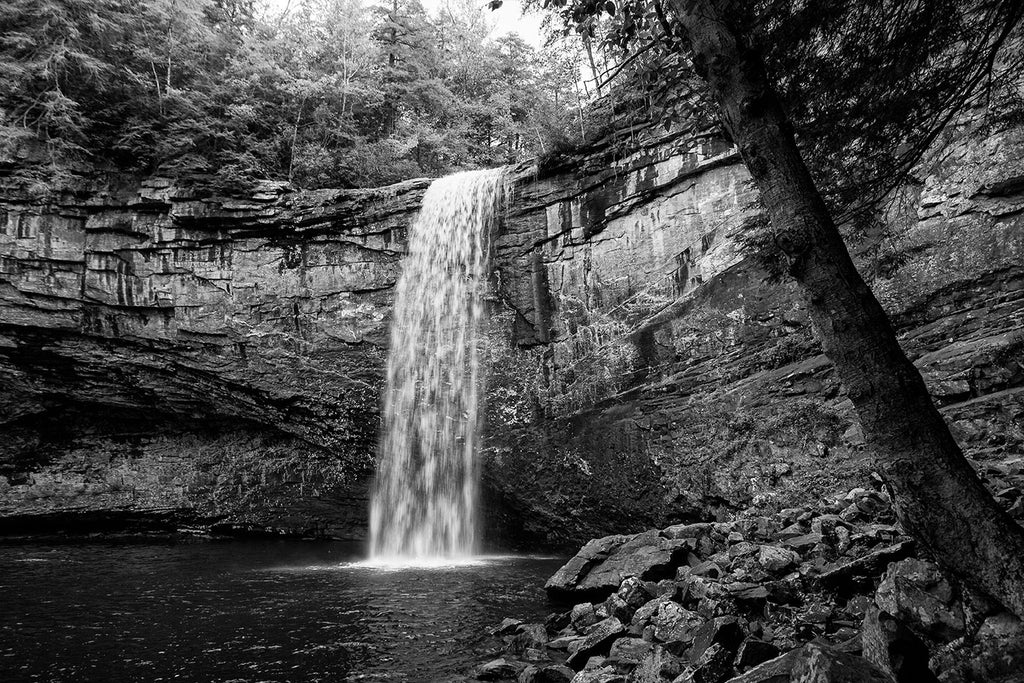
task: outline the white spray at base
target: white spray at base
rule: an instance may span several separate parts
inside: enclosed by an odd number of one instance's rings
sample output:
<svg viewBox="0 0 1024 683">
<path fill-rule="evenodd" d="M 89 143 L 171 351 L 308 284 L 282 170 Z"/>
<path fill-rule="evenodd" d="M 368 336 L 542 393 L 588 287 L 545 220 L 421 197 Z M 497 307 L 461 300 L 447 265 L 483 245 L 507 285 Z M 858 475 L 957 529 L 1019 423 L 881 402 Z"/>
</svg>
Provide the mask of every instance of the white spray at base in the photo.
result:
<svg viewBox="0 0 1024 683">
<path fill-rule="evenodd" d="M 480 417 L 479 341 L 490 239 L 503 195 L 503 173 L 499 169 L 461 173 L 436 180 L 427 190 L 418 216 L 411 229 L 409 248 L 397 286 L 387 370 L 383 432 L 371 503 L 371 559 L 385 561 L 468 557 L 474 553 L 476 542 L 477 453 Z"/>
</svg>

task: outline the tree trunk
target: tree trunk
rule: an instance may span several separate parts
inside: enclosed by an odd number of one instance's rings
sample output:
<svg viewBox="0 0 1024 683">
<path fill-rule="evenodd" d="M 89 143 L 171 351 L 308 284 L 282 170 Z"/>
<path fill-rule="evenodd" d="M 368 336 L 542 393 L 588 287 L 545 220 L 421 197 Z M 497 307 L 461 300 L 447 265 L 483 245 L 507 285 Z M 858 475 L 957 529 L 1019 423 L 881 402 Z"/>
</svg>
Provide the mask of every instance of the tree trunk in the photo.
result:
<svg viewBox="0 0 1024 683">
<path fill-rule="evenodd" d="M 728 0 L 670 0 L 691 41 L 695 70 L 707 81 L 721 115 L 757 185 L 779 247 L 806 300 L 811 321 L 856 410 L 879 471 L 892 492 L 895 510 L 903 526 L 929 555 L 965 585 L 994 598 L 1019 617 L 1024 617 L 1024 531 L 991 497 L 964 456 L 931 399 L 923 379 L 900 347 L 887 316 L 856 268 L 798 150 L 790 123 L 769 80 L 762 60 L 728 23 Z"/>
</svg>

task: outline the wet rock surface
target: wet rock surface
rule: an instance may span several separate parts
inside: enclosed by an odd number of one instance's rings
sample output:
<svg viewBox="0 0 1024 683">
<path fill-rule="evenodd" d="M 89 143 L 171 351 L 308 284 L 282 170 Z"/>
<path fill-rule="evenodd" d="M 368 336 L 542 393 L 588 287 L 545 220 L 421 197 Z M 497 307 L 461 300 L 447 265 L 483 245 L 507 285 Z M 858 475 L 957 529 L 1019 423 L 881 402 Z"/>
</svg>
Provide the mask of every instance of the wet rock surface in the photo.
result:
<svg viewBox="0 0 1024 683">
<path fill-rule="evenodd" d="M 6 438 L 0 446 L 0 532 L 71 531 L 101 517 L 126 528 L 179 528 L 353 538 L 364 536 L 366 477 L 372 467 L 387 321 L 407 224 L 428 181 L 412 181 L 380 190 L 298 192 L 280 183 L 265 183 L 243 197 L 211 197 L 197 185 L 156 178 L 141 182 L 95 178 L 44 197 L 0 181 L 0 425 Z"/>
<path fill-rule="evenodd" d="M 1024 625 L 1006 613 L 984 614 L 972 624 L 965 616 L 964 598 L 934 562 L 913 555 L 913 545 L 901 532 L 884 491 L 865 487 L 806 506 L 765 515 L 749 509 L 730 521 L 677 525 L 658 531 L 593 540 L 549 580 L 547 588 L 561 611 L 552 614 L 544 631 L 519 625 L 510 627 L 537 640 L 531 665 L 568 665 L 574 672 L 572 683 L 620 680 L 632 683 L 753 683 L 878 681 L 892 683 L 1024 681 Z M 687 541 L 687 552 L 671 559 L 672 578 L 643 579 L 641 564 L 626 570 L 613 550 L 646 542 L 653 552 L 666 539 Z M 602 564 L 623 574 L 617 589 L 600 597 L 581 588 L 587 575 L 605 575 Z M 506 656 L 517 649 L 508 621 L 498 630 Z M 839 516 L 853 504 L 858 513 Z"/>
<path fill-rule="evenodd" d="M 837 377 L 815 341 L 800 299 L 791 285 L 766 283 L 764 273 L 735 250 L 735 235 L 750 197 L 746 174 L 728 148 L 664 139 L 623 158 L 594 156 L 517 185 L 517 201 L 505 233 L 497 242 L 497 262 L 517 344 L 496 370 L 507 399 L 495 402 L 488 419 L 501 427 L 490 444 L 488 479 L 521 510 L 520 523 L 541 537 L 577 547 L 588 539 L 735 513 L 755 505 L 766 511 L 794 506 L 868 479 L 871 455 Z M 859 267 L 892 318 L 903 347 L 920 370 L 961 445 L 995 492 L 1024 512 L 1019 490 L 1004 484 L 1009 469 L 1020 468 L 1024 338 L 1019 330 L 1024 308 L 1024 194 L 1001 180 L 1020 177 L 1024 129 L 989 129 L 968 121 L 951 131 L 900 200 L 887 233 L 849 240 Z M 1011 188 L 997 197 L 985 187 Z M 834 514 L 853 514 L 848 505 Z"/>
<path fill-rule="evenodd" d="M 42 197 L 0 180 L 0 425 L 8 438 L 0 446 L 0 518 L 32 517 L 38 525 L 142 514 L 154 520 L 356 538 L 362 534 L 361 496 L 374 459 L 388 317 L 408 225 L 428 179 L 373 190 L 301 192 L 272 182 L 233 197 L 210 196 L 198 182 L 96 178 Z M 521 545 L 577 547 L 590 538 L 670 526 L 756 507 L 766 512 L 814 500 L 838 484 L 866 481 L 871 455 L 830 364 L 815 343 L 801 303 L 790 285 L 767 283 L 763 272 L 738 252 L 735 237 L 754 196 L 735 151 L 719 139 L 642 131 L 626 148 L 611 138 L 541 165 L 527 164 L 510 170 L 511 203 L 494 243 L 484 477 L 488 527 L 513 531 Z M 1024 494 L 1010 481 L 1024 468 L 1022 318 L 1024 314 L 1024 197 L 1019 188 L 1024 129 L 980 127 L 967 121 L 949 136 L 890 218 L 890 233 L 850 241 L 858 263 L 894 321 L 897 332 L 982 477 L 1017 518 L 1024 518 Z M 842 534 L 847 518 L 865 512 L 849 501 L 818 529 L 805 529 L 780 550 L 798 552 L 820 532 Z M 766 550 L 761 569 L 786 562 L 785 554 Z"/>
</svg>

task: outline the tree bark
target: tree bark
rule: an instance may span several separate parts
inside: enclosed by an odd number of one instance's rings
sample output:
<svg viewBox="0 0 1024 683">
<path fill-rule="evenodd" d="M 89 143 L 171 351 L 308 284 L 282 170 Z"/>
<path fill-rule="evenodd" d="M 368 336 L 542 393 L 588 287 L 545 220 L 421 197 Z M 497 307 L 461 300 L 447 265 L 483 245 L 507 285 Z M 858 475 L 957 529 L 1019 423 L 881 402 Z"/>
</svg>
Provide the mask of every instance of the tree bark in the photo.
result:
<svg viewBox="0 0 1024 683">
<path fill-rule="evenodd" d="M 899 521 L 929 555 L 964 585 L 995 599 L 1018 616 L 1024 618 L 1024 531 L 991 497 L 968 462 L 933 403 L 920 373 L 904 354 L 884 310 L 856 268 L 800 154 L 791 127 L 760 57 L 744 41 L 742 31 L 728 25 L 730 0 L 670 0 L 691 42 L 695 69 L 705 80 L 757 186 L 779 246 L 806 300 L 811 321 L 856 410 L 878 469 L 889 486 Z"/>
</svg>

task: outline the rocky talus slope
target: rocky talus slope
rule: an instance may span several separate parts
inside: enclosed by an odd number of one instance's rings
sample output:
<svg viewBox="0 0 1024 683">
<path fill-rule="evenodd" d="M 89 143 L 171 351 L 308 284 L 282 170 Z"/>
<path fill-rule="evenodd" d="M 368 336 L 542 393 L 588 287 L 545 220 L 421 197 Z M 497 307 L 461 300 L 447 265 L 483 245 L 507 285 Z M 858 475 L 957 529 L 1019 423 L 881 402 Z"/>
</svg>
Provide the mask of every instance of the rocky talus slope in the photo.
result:
<svg viewBox="0 0 1024 683">
<path fill-rule="evenodd" d="M 856 488 L 841 496 L 766 516 L 751 510 L 728 522 L 682 524 L 632 535 L 616 535 L 590 541 L 547 582 L 547 591 L 560 607 L 544 624 L 507 619 L 493 630 L 499 657 L 483 664 L 471 675 L 477 680 L 537 683 L 738 683 L 945 682 L 1007 683 L 1024 681 L 1024 626 L 1017 618 L 963 594 L 934 564 L 915 555 L 914 543 L 896 526 L 887 494 L 882 489 Z M 1020 460 L 1004 476 L 1006 504 L 1012 499 L 1018 519 L 1024 518 L 1020 503 L 1024 464 Z"/>
</svg>

